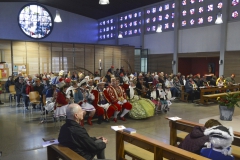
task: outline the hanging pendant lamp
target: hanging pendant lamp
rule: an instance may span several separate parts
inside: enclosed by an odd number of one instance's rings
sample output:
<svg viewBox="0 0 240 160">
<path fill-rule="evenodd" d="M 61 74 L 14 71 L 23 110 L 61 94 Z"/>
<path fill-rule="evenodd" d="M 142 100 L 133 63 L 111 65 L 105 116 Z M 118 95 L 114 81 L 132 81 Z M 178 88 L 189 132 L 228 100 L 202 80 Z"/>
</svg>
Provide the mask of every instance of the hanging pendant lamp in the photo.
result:
<svg viewBox="0 0 240 160">
<path fill-rule="evenodd" d="M 110 3 L 109 0 L 99 0 L 99 4 L 102 5 L 106 5 Z"/>
</svg>

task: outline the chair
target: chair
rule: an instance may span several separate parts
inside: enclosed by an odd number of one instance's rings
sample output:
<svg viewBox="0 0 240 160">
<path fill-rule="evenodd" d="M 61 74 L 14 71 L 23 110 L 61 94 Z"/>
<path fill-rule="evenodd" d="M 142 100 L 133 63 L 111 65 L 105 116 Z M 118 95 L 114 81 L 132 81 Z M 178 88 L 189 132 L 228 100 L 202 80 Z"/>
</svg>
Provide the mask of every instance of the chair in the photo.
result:
<svg viewBox="0 0 240 160">
<path fill-rule="evenodd" d="M 29 93 L 29 106 L 30 106 L 34 105 L 32 104 L 41 105 L 40 108 L 41 106 L 41 112 L 43 110 L 42 107 L 40 99 L 40 96 L 38 92 L 37 91 L 33 91 Z M 31 107 L 31 115 L 32 113 L 32 108 L 34 107 Z"/>
<path fill-rule="evenodd" d="M 16 94 L 15 85 L 10 85 L 9 88 L 9 92 L 10 92 L 9 96 L 10 100 L 10 104 L 12 107 L 12 97 L 13 99 Z M 17 102 L 16 101 L 16 103 L 17 103 Z"/>
</svg>

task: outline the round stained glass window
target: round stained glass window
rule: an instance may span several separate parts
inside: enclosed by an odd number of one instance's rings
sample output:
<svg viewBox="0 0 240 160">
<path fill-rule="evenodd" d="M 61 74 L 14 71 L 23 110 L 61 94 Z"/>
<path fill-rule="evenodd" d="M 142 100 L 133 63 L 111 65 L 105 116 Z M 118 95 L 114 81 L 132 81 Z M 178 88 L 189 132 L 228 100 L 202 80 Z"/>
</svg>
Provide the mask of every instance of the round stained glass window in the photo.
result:
<svg viewBox="0 0 240 160">
<path fill-rule="evenodd" d="M 39 39 L 47 37 L 51 32 L 53 28 L 53 19 L 49 11 L 44 7 L 37 4 L 28 4 L 22 8 L 19 14 L 19 20 L 18 18 L 19 25 L 23 32 L 28 36 L 35 39 Z"/>
</svg>

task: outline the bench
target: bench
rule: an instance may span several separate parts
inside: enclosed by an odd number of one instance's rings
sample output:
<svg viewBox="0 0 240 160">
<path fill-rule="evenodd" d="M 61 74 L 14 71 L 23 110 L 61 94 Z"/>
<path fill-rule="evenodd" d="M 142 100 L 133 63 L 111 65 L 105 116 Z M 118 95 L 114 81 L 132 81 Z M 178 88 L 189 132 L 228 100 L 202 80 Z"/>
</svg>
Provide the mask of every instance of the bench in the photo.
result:
<svg viewBox="0 0 240 160">
<path fill-rule="evenodd" d="M 137 133 L 131 134 L 126 133 L 122 131 L 117 131 L 116 134 L 116 160 L 126 160 L 125 155 L 126 155 L 132 158 L 132 160 L 163 160 L 167 159 L 186 160 L 208 160 L 210 159 L 201 156 L 181 149 L 164 143 Z"/>
<path fill-rule="evenodd" d="M 48 160 L 59 160 L 59 158 L 63 159 L 64 160 L 85 160 L 85 158 L 84 158 L 69 148 L 59 144 L 57 145 L 51 145 L 47 147 L 47 156 Z"/>
<path fill-rule="evenodd" d="M 184 102 L 188 102 L 188 98 L 189 94 L 185 92 L 185 86 L 182 85 L 181 88 L 181 96 L 180 100 Z"/>
<path fill-rule="evenodd" d="M 219 93 L 217 94 L 203 95 L 203 98 L 207 103 L 209 99 L 217 99 L 215 98 L 225 96 L 228 94 L 226 93 Z M 236 91 L 234 92 L 227 92 L 230 94 L 240 94 L 240 91 Z"/>
<path fill-rule="evenodd" d="M 180 119 L 181 120 L 174 121 L 170 120 L 167 118 L 169 120 L 170 132 L 170 145 L 177 146 L 177 143 L 182 141 L 186 136 L 187 135 L 191 132 L 194 126 L 203 126 L 205 125 L 201 124 L 184 120 Z M 234 131 L 234 140 L 232 143 L 232 154 L 235 158 L 235 160 L 240 160 L 240 132 L 238 132 Z M 183 131 L 181 132 L 177 134 L 177 131 Z"/>
<path fill-rule="evenodd" d="M 232 91 L 233 92 L 234 90 L 238 90 L 240 89 L 240 85 L 238 84 L 229 86 L 223 87 L 215 87 L 217 86 L 213 87 L 210 87 L 200 88 L 200 102 L 201 104 L 205 104 L 207 103 L 203 100 L 206 100 L 204 96 L 205 96 L 206 93 L 210 93 L 209 95 L 215 94 L 216 91 L 220 91 L 225 92 L 228 90 Z"/>
</svg>

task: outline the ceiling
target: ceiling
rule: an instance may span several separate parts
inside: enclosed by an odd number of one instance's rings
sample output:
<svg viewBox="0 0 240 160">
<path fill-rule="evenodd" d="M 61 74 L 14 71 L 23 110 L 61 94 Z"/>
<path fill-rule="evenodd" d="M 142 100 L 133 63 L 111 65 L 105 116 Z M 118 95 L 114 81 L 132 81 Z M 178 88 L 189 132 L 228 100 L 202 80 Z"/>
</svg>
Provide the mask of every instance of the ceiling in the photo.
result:
<svg viewBox="0 0 240 160">
<path fill-rule="evenodd" d="M 110 0 L 110 4 L 108 5 L 99 5 L 99 0 L 0 0 L 0 2 L 36 2 L 56 8 L 74 13 L 88 17 L 95 19 L 100 19 L 109 16 L 141 7 L 152 4 L 160 2 L 165 0 Z"/>
</svg>

